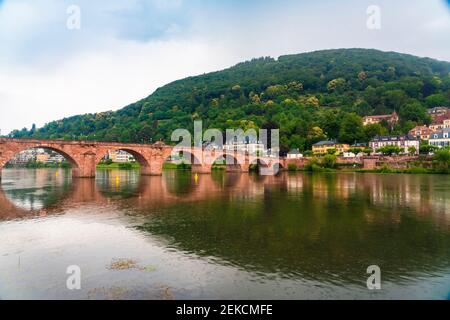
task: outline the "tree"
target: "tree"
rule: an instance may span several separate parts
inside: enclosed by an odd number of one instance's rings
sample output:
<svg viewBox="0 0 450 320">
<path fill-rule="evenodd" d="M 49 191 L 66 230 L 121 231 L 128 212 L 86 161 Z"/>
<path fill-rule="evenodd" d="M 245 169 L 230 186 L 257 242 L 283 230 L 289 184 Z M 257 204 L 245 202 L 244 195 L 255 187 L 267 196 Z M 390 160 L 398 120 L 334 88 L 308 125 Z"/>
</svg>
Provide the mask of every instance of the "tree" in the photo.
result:
<svg viewBox="0 0 450 320">
<path fill-rule="evenodd" d="M 412 100 L 412 101 L 404 105 L 400 108 L 400 112 L 399 115 L 402 121 L 405 122 L 409 120 L 412 121 L 422 124 L 427 124 L 431 122 L 431 119 L 427 112 L 426 108 L 418 101 L 416 100 Z"/>
<path fill-rule="evenodd" d="M 432 145 L 426 144 L 422 144 L 420 147 L 420 152 L 421 154 L 425 154 L 427 155 L 434 152 L 434 151 L 438 149 L 437 147 Z"/>
<path fill-rule="evenodd" d="M 375 136 L 386 135 L 388 134 L 388 130 L 380 124 L 376 123 L 377 124 L 369 124 L 363 127 L 365 141 L 369 141 L 375 137 Z"/>
<path fill-rule="evenodd" d="M 396 155 L 400 154 L 403 150 L 402 148 L 395 146 L 385 146 L 378 149 L 377 148 L 377 152 L 381 153 L 384 155 L 388 155 L 393 156 L 391 155 Z"/>
<path fill-rule="evenodd" d="M 335 155 L 337 151 L 336 148 L 331 148 L 327 150 L 327 154 L 331 155 Z"/>
<path fill-rule="evenodd" d="M 441 167 L 448 168 L 450 164 L 450 151 L 446 149 L 436 150 L 434 157 L 434 160 L 438 162 L 441 166 Z"/>
<path fill-rule="evenodd" d="M 395 89 L 397 90 L 392 90 L 386 91 L 385 96 L 385 100 L 386 106 L 394 110 L 399 111 L 402 105 L 403 105 L 407 102 L 408 98 L 407 94 L 402 90 L 400 89 Z"/>
<path fill-rule="evenodd" d="M 433 94 L 429 96 L 425 99 L 425 102 L 428 107 L 433 107 L 449 105 L 450 103 L 449 99 L 443 94 L 441 93 L 437 93 L 439 94 Z"/>
<path fill-rule="evenodd" d="M 343 116 L 339 133 L 339 141 L 346 143 L 352 143 L 356 141 L 360 141 L 364 140 L 364 135 L 362 118 L 357 115 L 358 114 L 352 113 L 348 113 Z"/>
<path fill-rule="evenodd" d="M 324 168 L 335 168 L 337 160 L 336 156 L 331 154 L 326 154 L 322 159 L 321 163 Z"/>
<path fill-rule="evenodd" d="M 417 151 L 416 147 L 412 146 L 411 145 L 408 149 L 408 153 L 411 155 L 415 155 Z"/>
<path fill-rule="evenodd" d="M 317 126 L 315 126 L 310 129 L 308 133 L 308 139 L 313 140 L 320 140 L 326 138 L 326 136 L 321 128 Z"/>
<path fill-rule="evenodd" d="M 373 151 L 374 150 L 370 148 L 366 148 L 361 151 L 367 155 L 370 155 Z"/>
<path fill-rule="evenodd" d="M 346 84 L 346 80 L 343 78 L 336 78 L 338 79 L 334 79 L 327 83 L 327 89 L 330 93 L 331 92 L 335 91 L 340 92 L 345 89 Z"/>
</svg>

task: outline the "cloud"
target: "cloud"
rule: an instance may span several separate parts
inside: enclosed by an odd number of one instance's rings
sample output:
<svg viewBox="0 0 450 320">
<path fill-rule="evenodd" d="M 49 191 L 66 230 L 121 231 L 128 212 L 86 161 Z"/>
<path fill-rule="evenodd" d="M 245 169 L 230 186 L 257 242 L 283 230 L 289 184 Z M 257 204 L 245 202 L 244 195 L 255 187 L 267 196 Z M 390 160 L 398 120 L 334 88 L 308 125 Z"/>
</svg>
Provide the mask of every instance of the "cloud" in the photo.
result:
<svg viewBox="0 0 450 320">
<path fill-rule="evenodd" d="M 381 30 L 368 30 L 366 26 L 366 8 L 374 2 L 370 0 L 322 1 L 311 2 L 288 0 L 273 1 L 203 0 L 98 0 L 7 0 L 0 3 L 0 126 L 3 134 L 15 128 L 30 127 L 33 122 L 40 126 L 46 122 L 66 116 L 87 112 L 95 112 L 119 108 L 147 96 L 158 87 L 179 78 L 225 68 L 243 60 L 261 56 L 274 56 L 328 48 L 363 47 L 397 51 L 446 60 L 450 60 L 450 25 L 450 12 L 444 0 L 376 1 L 381 9 Z M 66 29 L 67 7 L 75 2 L 81 11 L 81 30 Z"/>
</svg>

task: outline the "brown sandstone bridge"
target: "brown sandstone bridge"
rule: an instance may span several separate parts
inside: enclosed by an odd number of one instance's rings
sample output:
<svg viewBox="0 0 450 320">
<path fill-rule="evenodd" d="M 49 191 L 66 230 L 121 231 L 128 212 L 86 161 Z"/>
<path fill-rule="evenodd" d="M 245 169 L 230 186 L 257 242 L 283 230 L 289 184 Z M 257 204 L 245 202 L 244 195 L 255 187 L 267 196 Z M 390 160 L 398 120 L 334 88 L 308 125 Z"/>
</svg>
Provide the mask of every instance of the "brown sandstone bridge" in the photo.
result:
<svg viewBox="0 0 450 320">
<path fill-rule="evenodd" d="M 184 156 L 192 165 L 192 173 L 210 173 L 212 169 L 212 164 L 219 160 L 225 160 L 227 165 L 227 171 L 248 172 L 251 164 L 259 164 L 268 170 L 276 173 L 280 169 L 286 168 L 289 163 L 294 163 L 299 167 L 303 167 L 304 159 L 292 159 L 254 156 L 239 152 L 216 150 L 205 150 L 201 148 L 175 148 L 159 142 L 154 144 L 131 144 L 111 142 L 101 142 L 54 140 L 16 139 L 0 138 L 0 180 L 1 178 L 1 168 L 17 154 L 22 151 L 35 148 L 42 148 L 54 151 L 64 156 L 70 163 L 72 167 L 72 177 L 91 178 L 95 177 L 96 166 L 109 151 L 121 150 L 130 153 L 139 162 L 142 175 L 161 175 L 164 162 L 174 153 L 183 152 Z"/>
</svg>

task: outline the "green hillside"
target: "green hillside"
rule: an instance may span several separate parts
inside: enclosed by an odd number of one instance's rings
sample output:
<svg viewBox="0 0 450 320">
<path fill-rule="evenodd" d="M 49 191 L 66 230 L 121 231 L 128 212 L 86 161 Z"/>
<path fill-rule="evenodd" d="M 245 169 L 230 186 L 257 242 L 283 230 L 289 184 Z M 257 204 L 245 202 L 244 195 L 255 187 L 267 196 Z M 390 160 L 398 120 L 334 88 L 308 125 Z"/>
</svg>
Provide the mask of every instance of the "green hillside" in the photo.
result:
<svg viewBox="0 0 450 320">
<path fill-rule="evenodd" d="M 177 128 L 192 128 L 193 120 L 201 119 L 205 128 L 280 128 L 281 142 L 284 150 L 291 148 L 307 149 L 315 142 L 326 137 L 344 142 L 366 141 L 376 134 L 388 133 L 404 133 L 417 124 L 428 123 L 430 119 L 426 112 L 426 108 L 443 105 L 450 105 L 450 63 L 391 52 L 362 49 L 338 49 L 284 56 L 278 59 L 262 58 L 242 63 L 225 70 L 176 81 L 160 88 L 151 95 L 118 111 L 80 115 L 48 123 L 43 128 L 11 132 L 10 137 L 60 138 L 68 139 L 99 140 L 146 143 L 162 139 L 168 142 L 172 131 Z M 362 126 L 361 117 L 365 115 L 390 113 L 394 110 L 400 114 L 401 122 L 394 129 L 382 125 Z"/>
</svg>

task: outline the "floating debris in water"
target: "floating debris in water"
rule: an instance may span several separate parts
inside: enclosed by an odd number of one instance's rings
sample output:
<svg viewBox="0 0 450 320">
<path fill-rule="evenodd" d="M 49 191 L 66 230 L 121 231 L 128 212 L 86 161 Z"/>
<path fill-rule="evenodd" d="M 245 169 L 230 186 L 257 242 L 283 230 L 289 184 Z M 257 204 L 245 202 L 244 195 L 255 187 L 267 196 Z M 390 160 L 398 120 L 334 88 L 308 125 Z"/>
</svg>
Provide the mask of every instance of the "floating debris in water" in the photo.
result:
<svg viewBox="0 0 450 320">
<path fill-rule="evenodd" d="M 143 270 L 144 271 L 149 272 L 153 272 L 157 270 L 157 266 L 155 265 L 148 265 L 144 267 Z"/>
<path fill-rule="evenodd" d="M 129 259 L 113 259 L 108 269 L 117 270 L 123 270 L 134 269 L 138 268 L 137 262 L 135 260 Z"/>
</svg>

